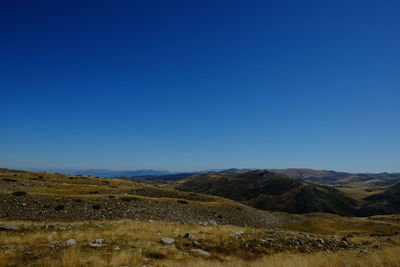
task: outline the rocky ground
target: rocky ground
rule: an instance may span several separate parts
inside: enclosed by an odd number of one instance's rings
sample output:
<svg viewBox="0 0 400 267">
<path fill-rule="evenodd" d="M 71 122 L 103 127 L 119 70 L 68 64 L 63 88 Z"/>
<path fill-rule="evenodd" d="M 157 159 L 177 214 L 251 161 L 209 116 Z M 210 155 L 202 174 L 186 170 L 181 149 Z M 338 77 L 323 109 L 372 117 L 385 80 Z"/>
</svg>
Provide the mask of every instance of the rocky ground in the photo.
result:
<svg viewBox="0 0 400 267">
<path fill-rule="evenodd" d="M 254 209 L 240 204 L 218 206 L 220 205 L 210 206 L 188 200 L 171 199 L 165 200 L 145 198 L 138 196 L 124 196 L 104 197 L 89 199 L 72 198 L 45 196 L 15 196 L 11 194 L 0 194 L 0 219 L 7 220 L 31 220 L 35 221 L 52 220 L 67 220 L 71 221 L 84 220 L 94 220 L 127 219 L 146 220 L 177 221 L 183 223 L 189 223 L 193 222 L 207 224 L 211 222 L 217 224 L 229 224 L 245 226 L 266 227 L 276 227 L 279 223 L 279 216 L 267 212 Z"/>
</svg>

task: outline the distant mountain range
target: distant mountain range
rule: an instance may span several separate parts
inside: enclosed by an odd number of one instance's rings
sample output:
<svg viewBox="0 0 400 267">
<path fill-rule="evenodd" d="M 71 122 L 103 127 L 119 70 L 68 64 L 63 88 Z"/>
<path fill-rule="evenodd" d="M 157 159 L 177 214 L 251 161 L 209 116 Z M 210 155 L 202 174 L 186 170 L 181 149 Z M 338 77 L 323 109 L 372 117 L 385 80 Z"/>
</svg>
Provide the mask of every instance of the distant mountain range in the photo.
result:
<svg viewBox="0 0 400 267">
<path fill-rule="evenodd" d="M 102 169 L 90 169 L 88 170 L 83 170 L 75 172 L 74 174 L 81 175 L 92 176 L 107 177 L 111 178 L 116 177 L 134 177 L 153 176 L 159 176 L 163 175 L 172 174 L 171 172 L 164 170 L 155 170 L 147 169 L 135 170 L 117 171 Z"/>
<path fill-rule="evenodd" d="M 400 173 L 355 173 L 339 172 L 331 170 L 317 170 L 302 168 L 289 168 L 285 169 L 265 169 L 271 172 L 282 174 L 297 179 L 314 183 L 333 186 L 337 187 L 346 186 L 350 184 L 359 185 L 360 184 L 377 187 L 383 187 L 392 185 L 400 181 Z M 171 181 L 175 181 L 189 177 L 189 176 L 201 173 L 213 172 L 228 173 L 242 173 L 256 169 L 238 169 L 232 168 L 230 169 L 221 169 L 203 170 L 191 172 L 173 172 L 165 170 L 142 169 L 138 170 L 118 170 L 96 169 L 79 170 L 67 169 L 59 169 L 45 170 L 51 172 L 57 172 L 61 173 L 79 175 L 111 178 L 120 177 L 137 179 L 139 178 L 148 180 Z"/>
<path fill-rule="evenodd" d="M 282 174 L 296 179 L 322 184 L 334 186 L 339 186 L 348 185 L 352 183 L 361 183 L 368 184 L 372 186 L 386 186 L 394 184 L 400 181 L 400 173 L 354 173 L 338 172 L 330 170 L 317 170 L 301 168 L 289 168 L 287 169 L 269 169 L 269 171 L 276 173 Z"/>
<path fill-rule="evenodd" d="M 360 184 L 377 187 L 383 187 L 392 185 L 400 181 L 400 173 L 355 173 L 339 172 L 331 170 L 318 170 L 302 168 L 289 168 L 285 169 L 265 169 L 271 172 L 282 174 L 297 179 L 323 185 L 328 185 L 337 187 L 346 186 L 350 184 L 359 185 Z M 56 172 L 60 173 L 78 175 L 99 177 L 114 178 L 119 177 L 136 179 L 141 178 L 140 180 L 167 181 L 177 181 L 197 174 L 210 172 L 229 173 L 243 173 L 249 171 L 256 170 L 258 169 L 240 169 L 233 168 L 229 169 L 218 169 L 204 170 L 189 172 L 173 172 L 165 170 L 142 169 L 136 170 L 119 170 L 97 169 L 88 169 L 84 170 L 72 169 L 47 169 L 46 172 Z M 34 172 L 39 170 L 30 170 Z"/>
<path fill-rule="evenodd" d="M 164 170 L 141 169 L 139 170 L 118 170 L 96 169 L 87 169 L 83 170 L 75 169 L 50 169 L 42 170 L 30 169 L 30 171 L 42 171 L 58 173 L 87 176 L 102 177 L 109 178 L 122 177 L 126 177 L 130 178 L 131 177 L 154 176 L 158 176 L 170 174 L 175 174 L 178 172 L 172 172 Z"/>
<path fill-rule="evenodd" d="M 189 176 L 200 173 L 212 171 L 225 171 L 225 170 L 214 169 L 210 170 L 203 170 L 195 172 L 173 172 L 165 170 L 142 169 L 136 170 L 119 170 L 97 169 L 86 169 L 82 170 L 76 169 L 44 169 L 46 170 L 28 169 L 31 171 L 42 171 L 58 173 L 77 175 L 88 176 L 100 177 L 111 178 L 133 178 L 154 179 L 175 181 L 176 180 L 183 179 Z M 230 169 L 226 171 L 232 170 L 238 170 L 236 169 Z"/>
</svg>

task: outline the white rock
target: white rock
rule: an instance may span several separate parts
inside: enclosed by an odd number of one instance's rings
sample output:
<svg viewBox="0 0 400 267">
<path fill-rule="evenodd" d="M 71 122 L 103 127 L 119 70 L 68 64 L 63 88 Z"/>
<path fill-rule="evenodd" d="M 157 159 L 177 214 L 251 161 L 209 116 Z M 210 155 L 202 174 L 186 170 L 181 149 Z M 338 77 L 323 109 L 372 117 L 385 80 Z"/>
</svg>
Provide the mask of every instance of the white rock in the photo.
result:
<svg viewBox="0 0 400 267">
<path fill-rule="evenodd" d="M 20 229 L 16 226 L 10 225 L 2 225 L 1 227 L 0 225 L 0 230 L 17 230 Z"/>
<path fill-rule="evenodd" d="M 68 246 L 72 245 L 76 245 L 77 243 L 75 239 L 70 239 L 66 241 L 66 243 Z"/>
<path fill-rule="evenodd" d="M 210 221 L 209 219 L 209 224 L 213 226 L 217 226 L 217 222 L 215 220 L 211 219 Z"/>
<path fill-rule="evenodd" d="M 106 244 L 91 243 L 87 244 L 91 247 L 97 248 L 107 246 Z"/>
<path fill-rule="evenodd" d="M 203 256 L 209 257 L 210 255 L 210 253 L 206 251 L 199 249 L 192 249 L 191 252 L 196 253 Z"/>
<path fill-rule="evenodd" d="M 229 235 L 232 237 L 234 237 L 242 235 L 244 233 L 241 231 L 236 231 L 238 232 L 233 232 Z"/>
<path fill-rule="evenodd" d="M 171 244 L 175 242 L 175 239 L 167 237 L 163 237 L 165 238 L 161 238 L 161 242 L 165 244 Z"/>
<path fill-rule="evenodd" d="M 105 239 L 96 239 L 94 243 L 101 244 L 103 244 L 104 240 Z"/>
<path fill-rule="evenodd" d="M 185 234 L 181 237 L 187 238 L 191 240 L 195 239 L 195 236 L 194 235 L 190 233 L 187 233 Z"/>
</svg>

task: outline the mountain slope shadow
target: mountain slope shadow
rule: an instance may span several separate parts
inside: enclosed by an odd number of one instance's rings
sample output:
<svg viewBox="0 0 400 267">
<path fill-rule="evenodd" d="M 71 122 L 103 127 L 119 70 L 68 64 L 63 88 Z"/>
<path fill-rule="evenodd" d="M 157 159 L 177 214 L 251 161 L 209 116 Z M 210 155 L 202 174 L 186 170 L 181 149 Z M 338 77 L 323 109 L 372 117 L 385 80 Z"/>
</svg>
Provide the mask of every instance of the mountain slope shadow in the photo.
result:
<svg viewBox="0 0 400 267">
<path fill-rule="evenodd" d="M 263 170 L 259 170 L 242 173 L 218 173 L 214 172 L 195 175 L 176 183 L 175 189 L 208 194 L 228 198 L 264 210 L 278 211 L 294 213 L 325 212 L 341 215 L 353 215 L 357 203 L 353 199 L 346 196 L 338 190 L 331 187 L 319 185 L 291 178 L 287 176 Z"/>
</svg>

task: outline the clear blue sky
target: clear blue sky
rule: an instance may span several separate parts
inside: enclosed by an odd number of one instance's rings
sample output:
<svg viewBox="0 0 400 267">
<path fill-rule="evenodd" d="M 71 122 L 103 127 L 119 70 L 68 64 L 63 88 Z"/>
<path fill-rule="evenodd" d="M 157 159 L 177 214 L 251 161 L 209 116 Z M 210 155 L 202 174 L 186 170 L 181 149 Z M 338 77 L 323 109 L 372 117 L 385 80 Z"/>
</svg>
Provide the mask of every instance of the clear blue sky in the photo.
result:
<svg viewBox="0 0 400 267">
<path fill-rule="evenodd" d="M 272 168 L 303 167 L 349 171 L 400 171 L 400 1 L 230 1 L 98 1 L 53 1 L 0 1 L 0 166 L 11 168 L 88 168 L 131 169 L 148 168 L 178 171 L 233 167 Z"/>
</svg>

